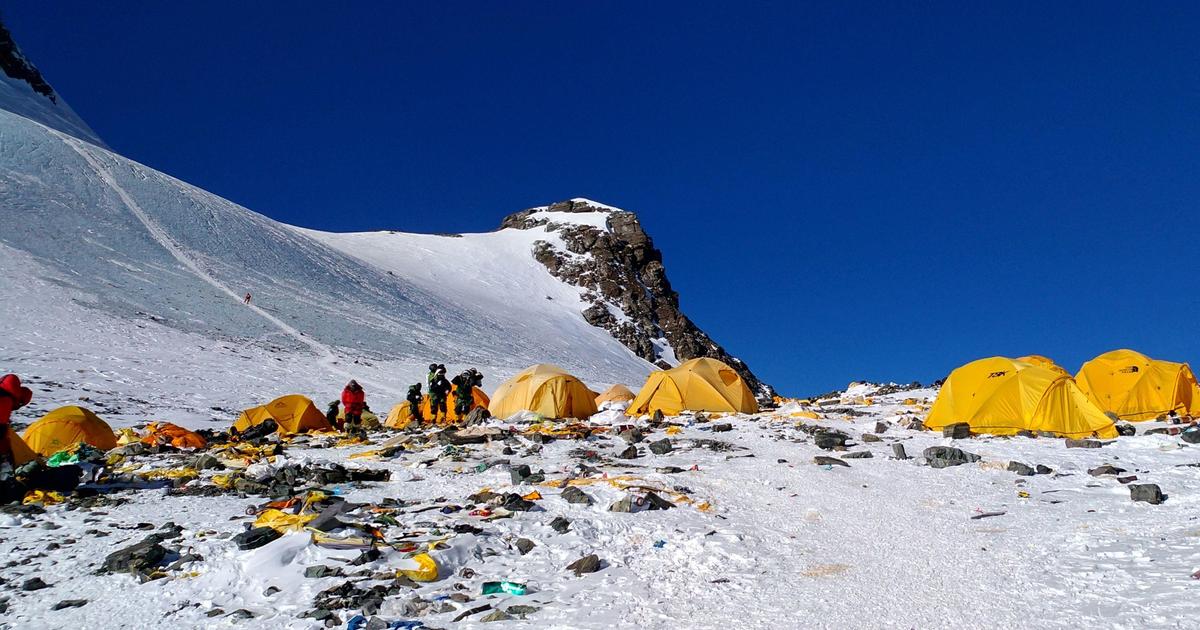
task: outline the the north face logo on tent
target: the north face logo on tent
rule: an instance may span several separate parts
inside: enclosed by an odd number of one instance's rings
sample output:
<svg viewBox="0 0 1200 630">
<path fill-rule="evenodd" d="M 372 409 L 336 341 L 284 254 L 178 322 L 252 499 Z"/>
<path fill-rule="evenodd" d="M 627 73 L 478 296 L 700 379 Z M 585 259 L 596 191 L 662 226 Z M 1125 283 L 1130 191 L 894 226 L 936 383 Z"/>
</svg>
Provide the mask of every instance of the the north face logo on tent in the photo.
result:
<svg viewBox="0 0 1200 630">
<path fill-rule="evenodd" d="M 994 378 L 1001 377 L 1007 374 L 1007 371 L 997 371 L 989 374 L 988 378 Z"/>
<path fill-rule="evenodd" d="M 1139 372 L 1139 368 L 1136 366 L 1129 366 L 1117 370 L 1122 373 L 1135 373 Z"/>
</svg>

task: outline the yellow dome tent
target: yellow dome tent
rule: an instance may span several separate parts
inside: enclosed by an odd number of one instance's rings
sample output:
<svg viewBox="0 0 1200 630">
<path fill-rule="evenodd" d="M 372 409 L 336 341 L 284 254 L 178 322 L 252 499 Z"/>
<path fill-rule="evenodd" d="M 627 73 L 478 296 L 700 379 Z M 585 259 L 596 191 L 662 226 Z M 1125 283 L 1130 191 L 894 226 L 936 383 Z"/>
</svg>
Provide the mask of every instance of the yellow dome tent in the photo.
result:
<svg viewBox="0 0 1200 630">
<path fill-rule="evenodd" d="M 700 358 L 687 361 L 675 368 L 651 373 L 643 387 L 627 409 L 627 414 L 633 416 L 650 414 L 659 409 L 666 415 L 677 415 L 684 410 L 695 411 L 757 413 L 758 409 L 757 401 L 740 376 L 732 368 L 720 361 L 709 358 Z"/>
<path fill-rule="evenodd" d="M 1083 364 L 1075 380 L 1081 389 L 1100 409 L 1112 412 L 1124 420 L 1137 421 L 1152 420 L 1173 410 L 1180 415 L 1200 416 L 1200 389 L 1188 364 L 1155 360 L 1133 350 L 1123 349 L 1103 354 Z"/>
<path fill-rule="evenodd" d="M 404 429 L 412 422 L 413 418 L 410 412 L 408 401 L 404 401 L 393 406 L 384 422 L 385 426 L 397 429 Z M 440 425 L 448 425 L 457 423 L 466 418 L 460 418 L 454 409 L 454 398 L 452 393 L 448 398 L 446 416 Z M 473 406 L 486 408 L 490 405 L 490 400 L 486 393 L 479 387 L 474 387 L 472 391 L 473 401 Z M 433 423 L 429 398 L 427 395 L 422 398 L 421 407 L 422 416 L 426 425 Z"/>
<path fill-rule="evenodd" d="M 77 406 L 64 406 L 50 412 L 28 427 L 22 437 L 28 447 L 38 454 L 47 457 L 82 441 L 98 449 L 107 451 L 117 446 L 116 437 L 111 427 L 90 410 Z"/>
<path fill-rule="evenodd" d="M 319 430 L 333 430 L 323 413 L 319 411 L 311 399 L 301 395 L 295 394 L 280 397 L 264 405 L 247 409 L 243 412 L 232 427 L 240 432 L 270 419 L 278 423 L 280 433 L 296 433 Z"/>
<path fill-rule="evenodd" d="M 1069 372 L 1060 366 L 1050 358 L 1040 355 L 1026 355 L 1015 360 L 1027 363 L 1053 370 L 1067 376 L 1072 376 Z"/>
<path fill-rule="evenodd" d="M 522 411 L 530 411 L 548 418 L 571 418 L 584 419 L 596 413 L 595 395 L 578 379 L 555 365 L 539 364 L 527 368 L 499 386 L 494 393 L 489 408 L 492 415 L 501 418 L 507 418 Z"/>
<path fill-rule="evenodd" d="M 22 438 L 10 427 L 6 427 L 7 435 L 13 458 L 13 463 L 17 468 L 37 458 L 38 454 L 34 452 Z"/>
<path fill-rule="evenodd" d="M 599 395 L 595 399 L 597 407 L 609 402 L 619 402 L 632 401 L 636 396 L 629 388 L 621 384 L 615 384 Z"/>
<path fill-rule="evenodd" d="M 1065 437 L 1077 438 L 1093 436 L 1103 438 L 1117 438 L 1115 423 L 1087 399 L 1070 377 L 1048 368 L 1004 357 L 992 357 L 974 361 L 954 370 L 943 385 L 925 421 L 925 427 L 936 431 L 954 423 L 967 422 L 972 432 L 1002 435 L 1011 435 L 1023 430 L 1052 433 Z"/>
</svg>

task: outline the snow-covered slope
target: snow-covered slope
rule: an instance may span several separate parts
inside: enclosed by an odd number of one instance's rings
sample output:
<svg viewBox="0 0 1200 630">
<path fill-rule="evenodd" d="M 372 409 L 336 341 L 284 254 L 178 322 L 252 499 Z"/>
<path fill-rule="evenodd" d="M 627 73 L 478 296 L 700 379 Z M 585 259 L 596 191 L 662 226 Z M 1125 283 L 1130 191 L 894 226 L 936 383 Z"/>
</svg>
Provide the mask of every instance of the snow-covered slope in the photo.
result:
<svg viewBox="0 0 1200 630">
<path fill-rule="evenodd" d="M 105 146 L 104 142 L 93 131 L 46 81 L 36 67 L 25 58 L 4 24 L 0 22 L 0 109 L 15 113 L 96 145 Z"/>
<path fill-rule="evenodd" d="M 587 324 L 580 314 L 578 290 L 556 280 L 531 258 L 532 241 L 554 238 L 542 230 L 512 230 L 461 237 L 384 234 L 367 240 L 352 257 L 324 243 L 337 237 L 289 227 L 106 150 L 11 113 L 0 111 L 0 203 L 18 219 L 0 234 L 0 243 L 25 253 L 55 276 L 49 292 L 65 289 L 60 299 L 87 303 L 94 313 L 138 325 L 152 323 L 216 341 L 291 352 L 332 380 L 343 380 L 356 371 L 333 366 L 356 360 L 395 363 L 393 377 L 372 385 L 394 392 L 420 378 L 420 366 L 435 361 L 459 366 L 478 365 L 490 372 L 491 384 L 533 362 L 558 362 L 597 385 L 615 382 L 638 384 L 652 367 L 603 331 Z M 20 299 L 4 301 L 4 317 L 20 330 L 36 330 L 54 319 L 23 307 Z M 388 263 L 390 241 L 409 252 L 407 267 Z M 241 303 L 245 292 L 253 294 L 252 306 Z"/>
</svg>

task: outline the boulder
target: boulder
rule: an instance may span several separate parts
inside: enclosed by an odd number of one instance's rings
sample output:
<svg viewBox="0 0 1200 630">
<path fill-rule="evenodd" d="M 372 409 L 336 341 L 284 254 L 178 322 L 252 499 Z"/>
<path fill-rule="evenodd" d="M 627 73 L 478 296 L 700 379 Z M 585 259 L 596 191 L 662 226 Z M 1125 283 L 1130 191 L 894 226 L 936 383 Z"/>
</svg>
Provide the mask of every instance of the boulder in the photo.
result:
<svg viewBox="0 0 1200 630">
<path fill-rule="evenodd" d="M 814 464 L 821 465 L 833 465 L 846 467 L 850 467 L 850 465 L 844 461 L 835 457 L 823 456 L 815 456 L 813 459 Z"/>
<path fill-rule="evenodd" d="M 654 454 L 661 455 L 671 452 L 673 449 L 671 442 L 668 438 L 663 438 L 663 439 L 650 443 L 649 448 Z"/>
<path fill-rule="evenodd" d="M 980 461 L 980 456 L 951 447 L 936 446 L 927 448 L 923 452 L 923 456 L 931 467 L 938 468 L 944 468 Z"/>
<path fill-rule="evenodd" d="M 873 458 L 873 453 L 869 451 L 858 451 L 856 452 L 851 452 L 843 454 L 841 458 L 848 459 L 862 459 Z"/>
<path fill-rule="evenodd" d="M 569 564 L 566 568 L 574 572 L 576 576 L 581 576 L 588 573 L 593 573 L 599 570 L 601 565 L 601 561 L 596 554 L 590 554 L 579 559 Z"/>
<path fill-rule="evenodd" d="M 568 486 L 561 492 L 560 496 L 569 503 L 591 505 L 593 501 L 592 497 L 575 486 Z"/>
<path fill-rule="evenodd" d="M 965 439 L 970 437 L 970 425 L 967 423 L 955 423 L 945 426 L 943 429 L 943 436 L 948 438 L 957 439 Z"/>
<path fill-rule="evenodd" d="M 530 552 L 536 545 L 533 541 L 526 538 L 518 538 L 514 543 L 514 545 L 522 556 Z"/>
<path fill-rule="evenodd" d="M 1136 502 L 1146 502 L 1155 505 L 1160 504 L 1166 500 L 1167 496 L 1162 493 L 1160 487 L 1156 484 L 1133 484 L 1129 486 L 1131 494 L 1131 499 Z"/>
<path fill-rule="evenodd" d="M 849 437 L 844 433 L 832 431 L 822 431 L 814 434 L 813 438 L 816 446 L 823 450 L 833 450 L 839 447 L 844 447 Z"/>
<path fill-rule="evenodd" d="M 1093 476 L 1116 475 L 1126 472 L 1125 469 L 1106 464 L 1089 470 L 1088 473 Z"/>
<path fill-rule="evenodd" d="M 898 460 L 905 460 L 910 459 L 906 452 L 904 445 L 899 443 L 892 444 L 893 453 L 893 457 Z"/>
<path fill-rule="evenodd" d="M 637 447 L 631 444 L 624 449 L 616 455 L 617 458 L 624 459 L 636 459 L 639 455 Z"/>
<path fill-rule="evenodd" d="M 549 525 L 552 529 L 561 534 L 567 533 L 570 529 L 571 521 L 563 517 L 559 516 L 554 518 Z"/>
<path fill-rule="evenodd" d="M 1100 441 L 1088 439 L 1069 439 L 1065 439 L 1065 444 L 1066 448 L 1100 448 L 1104 445 Z"/>
<path fill-rule="evenodd" d="M 865 433 L 860 438 L 862 442 L 867 443 L 873 443 L 880 442 L 883 440 L 879 436 L 871 433 Z"/>
<path fill-rule="evenodd" d="M 109 554 L 105 559 L 102 565 L 101 571 L 116 573 L 125 572 L 137 574 L 146 573 L 160 565 L 168 553 L 166 548 L 154 540 L 145 540 L 138 543 L 118 550 Z"/>
<path fill-rule="evenodd" d="M 1020 476 L 1031 476 L 1035 475 L 1035 469 L 1034 469 L 1023 463 L 1015 461 L 1010 461 L 1007 466 L 1007 470 L 1015 473 Z"/>
</svg>

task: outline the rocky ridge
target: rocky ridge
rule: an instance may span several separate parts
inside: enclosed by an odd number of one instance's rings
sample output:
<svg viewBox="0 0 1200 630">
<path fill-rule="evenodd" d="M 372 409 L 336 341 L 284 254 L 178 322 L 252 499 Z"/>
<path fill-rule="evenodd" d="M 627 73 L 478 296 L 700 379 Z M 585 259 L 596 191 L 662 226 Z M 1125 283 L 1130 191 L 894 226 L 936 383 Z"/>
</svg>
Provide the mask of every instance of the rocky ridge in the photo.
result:
<svg viewBox="0 0 1200 630">
<path fill-rule="evenodd" d="M 760 399 L 769 400 L 775 395 L 774 388 L 757 378 L 744 362 L 733 356 L 701 330 L 680 310 L 678 294 L 671 287 L 660 252 L 640 224 L 636 214 L 584 199 L 573 199 L 515 213 L 504 219 L 500 228 L 527 229 L 544 226 L 559 236 L 565 249 L 545 239 L 535 243 L 533 255 L 555 278 L 584 289 L 583 298 L 588 305 L 582 313 L 587 323 L 605 330 L 639 356 L 665 369 L 694 358 L 707 357 L 721 360 L 736 370 Z M 563 219 L 558 213 L 603 215 L 603 223 L 594 216 L 577 222 Z"/>
</svg>

